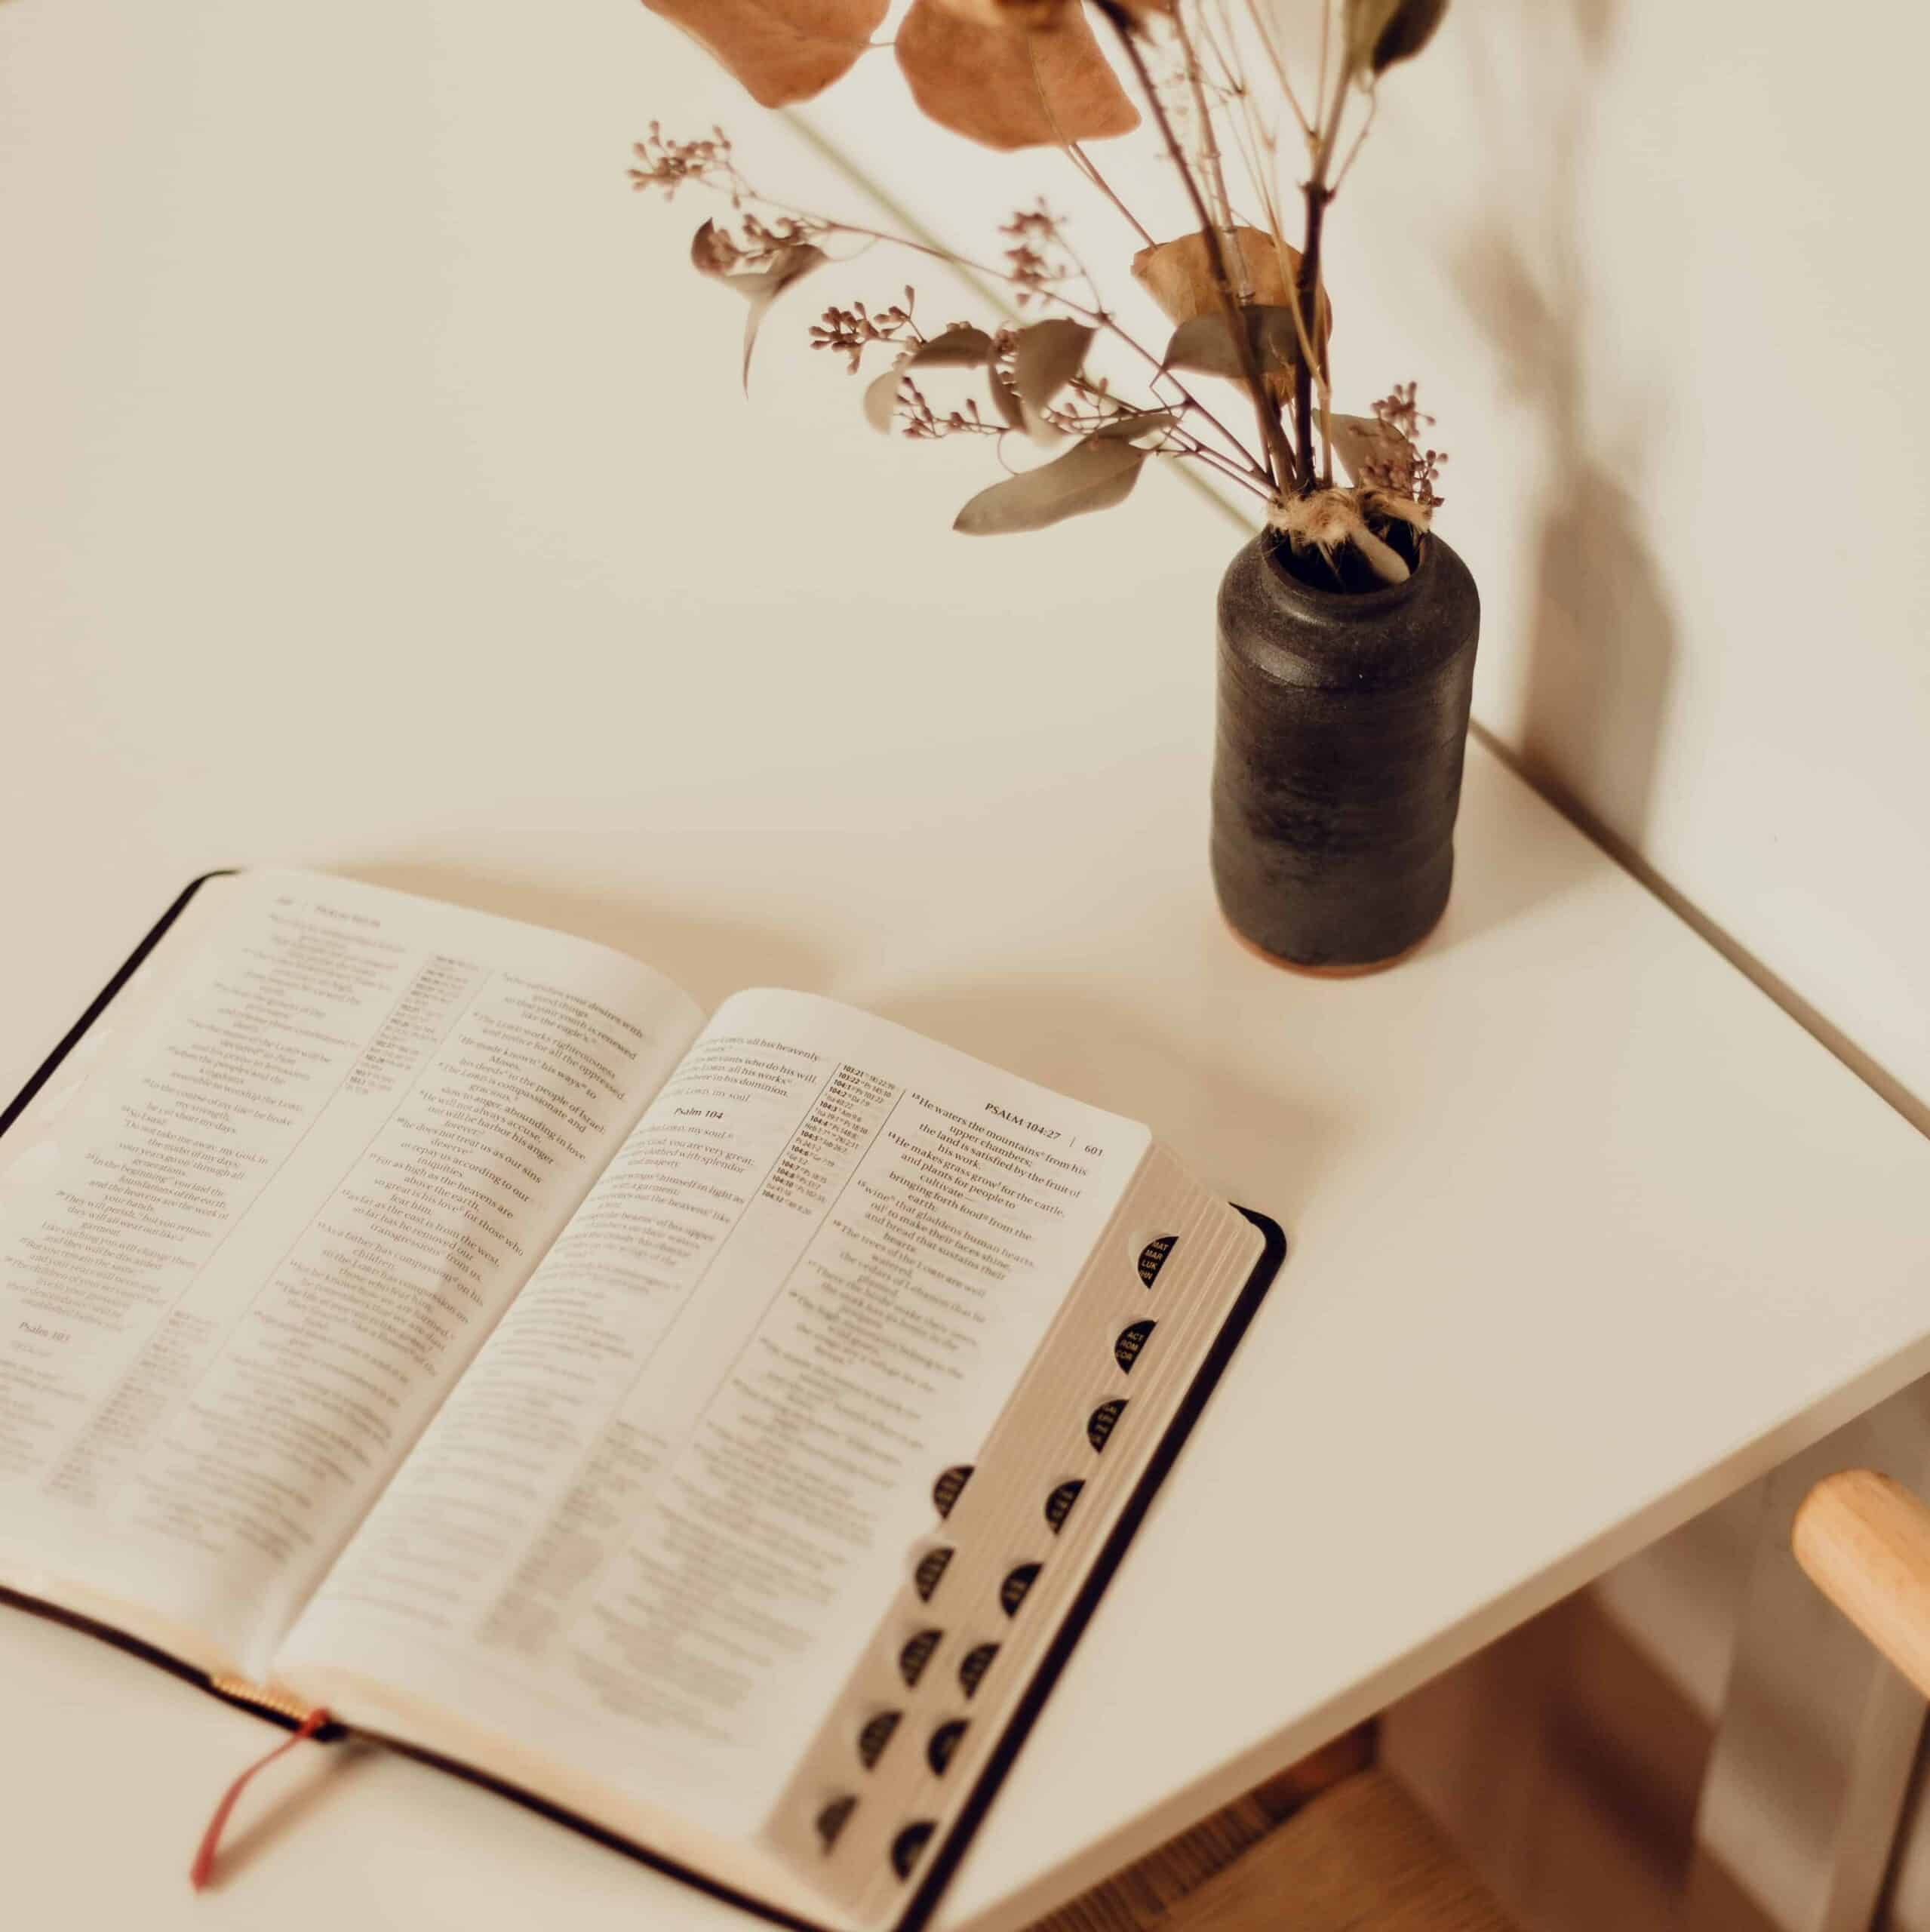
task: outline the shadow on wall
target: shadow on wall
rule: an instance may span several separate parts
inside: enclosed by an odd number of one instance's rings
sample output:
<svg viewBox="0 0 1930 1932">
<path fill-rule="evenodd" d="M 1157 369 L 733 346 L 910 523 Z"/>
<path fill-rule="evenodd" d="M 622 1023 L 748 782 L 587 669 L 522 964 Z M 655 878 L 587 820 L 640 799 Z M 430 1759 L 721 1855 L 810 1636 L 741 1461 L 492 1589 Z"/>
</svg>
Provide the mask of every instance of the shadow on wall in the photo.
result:
<svg viewBox="0 0 1930 1932">
<path fill-rule="evenodd" d="M 1588 322 L 1604 297 L 1590 285 L 1578 244 L 1593 97 L 1607 64 L 1618 0 L 1574 0 L 1565 8 L 1522 0 L 1465 40 L 1480 126 L 1492 133 L 1482 198 L 1489 218 L 1455 245 L 1449 271 L 1464 306 L 1494 350 L 1508 395 L 1538 414 L 1544 436 L 1543 481 L 1526 620 L 1525 697 L 1512 747 L 1537 785 L 1639 850 L 1649 826 L 1679 635 L 1662 578 L 1643 532 L 1641 411 L 1619 395 L 1606 399 L 1621 429 L 1610 448 L 1593 440 L 1603 399 L 1591 386 Z M 1538 114 L 1522 113 L 1525 99 L 1539 103 Z"/>
</svg>

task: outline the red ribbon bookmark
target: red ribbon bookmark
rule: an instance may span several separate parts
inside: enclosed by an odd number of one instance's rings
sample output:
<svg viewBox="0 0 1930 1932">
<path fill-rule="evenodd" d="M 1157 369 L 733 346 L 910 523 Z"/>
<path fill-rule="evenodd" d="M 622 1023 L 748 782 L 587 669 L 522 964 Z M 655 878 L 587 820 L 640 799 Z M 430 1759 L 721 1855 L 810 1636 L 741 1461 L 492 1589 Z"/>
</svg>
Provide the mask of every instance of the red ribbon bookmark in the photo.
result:
<svg viewBox="0 0 1930 1932">
<path fill-rule="evenodd" d="M 222 1834 L 241 1792 L 257 1774 L 327 1725 L 331 1721 L 327 1709 L 318 1706 L 308 1713 L 290 1737 L 244 1770 L 232 1783 L 217 1804 L 201 1838 L 189 1873 L 191 1886 L 198 1891 L 205 1888 L 211 1875 Z"/>
</svg>

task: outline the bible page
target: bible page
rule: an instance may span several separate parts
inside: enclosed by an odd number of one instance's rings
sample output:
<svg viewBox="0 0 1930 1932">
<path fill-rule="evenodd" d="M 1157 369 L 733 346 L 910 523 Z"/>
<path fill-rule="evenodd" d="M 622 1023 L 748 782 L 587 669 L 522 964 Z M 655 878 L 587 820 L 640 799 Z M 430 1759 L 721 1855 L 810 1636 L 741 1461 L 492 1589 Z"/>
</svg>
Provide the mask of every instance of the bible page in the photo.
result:
<svg viewBox="0 0 1930 1932">
<path fill-rule="evenodd" d="M 655 1100 L 315 1596 L 277 1661 L 278 1674 L 347 1718 L 474 1763 L 611 1823 L 608 1792 L 728 1841 L 756 1831 L 903 1579 L 908 1550 L 933 1522 L 933 1481 L 949 1465 L 970 1463 L 1148 1150 L 1147 1131 L 851 1009 L 803 995 L 754 991 L 727 1001 Z"/>
<path fill-rule="evenodd" d="M 0 1582 L 128 1629 L 207 1669 L 260 1680 L 277 1641 L 441 1399 L 699 1028 L 700 1011 L 662 977 L 601 946 L 343 879 L 266 870 L 211 880 L 0 1144 Z"/>
</svg>

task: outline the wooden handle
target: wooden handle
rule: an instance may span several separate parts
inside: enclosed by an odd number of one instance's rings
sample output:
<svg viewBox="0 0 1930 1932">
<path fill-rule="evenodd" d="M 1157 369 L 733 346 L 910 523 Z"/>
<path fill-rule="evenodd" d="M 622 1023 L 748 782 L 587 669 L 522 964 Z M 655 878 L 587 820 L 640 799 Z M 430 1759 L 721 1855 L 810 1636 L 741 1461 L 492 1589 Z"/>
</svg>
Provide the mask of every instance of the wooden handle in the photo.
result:
<svg viewBox="0 0 1930 1932">
<path fill-rule="evenodd" d="M 1896 1481 L 1869 1469 L 1849 1469 L 1830 1475 L 1813 1487 L 1796 1513 L 1791 1545 L 1799 1565 L 1821 1591 L 1918 1689 L 1930 1697 L 1930 1508 Z"/>
</svg>

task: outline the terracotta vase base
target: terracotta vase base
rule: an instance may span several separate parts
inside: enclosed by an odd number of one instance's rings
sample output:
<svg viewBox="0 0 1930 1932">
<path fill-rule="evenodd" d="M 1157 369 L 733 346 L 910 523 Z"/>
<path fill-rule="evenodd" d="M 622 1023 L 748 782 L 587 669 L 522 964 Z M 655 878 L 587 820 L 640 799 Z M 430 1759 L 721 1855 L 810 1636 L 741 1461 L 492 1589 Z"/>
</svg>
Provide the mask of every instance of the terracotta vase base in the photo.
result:
<svg viewBox="0 0 1930 1932">
<path fill-rule="evenodd" d="M 1302 964 L 1270 952 L 1241 932 L 1222 914 L 1222 921 L 1229 934 L 1242 948 L 1268 965 L 1304 977 L 1331 980 L 1359 978 L 1385 971 L 1407 961 L 1431 938 L 1445 915 L 1446 905 L 1429 928 L 1400 951 L 1378 961 L 1327 965 Z"/>
</svg>

